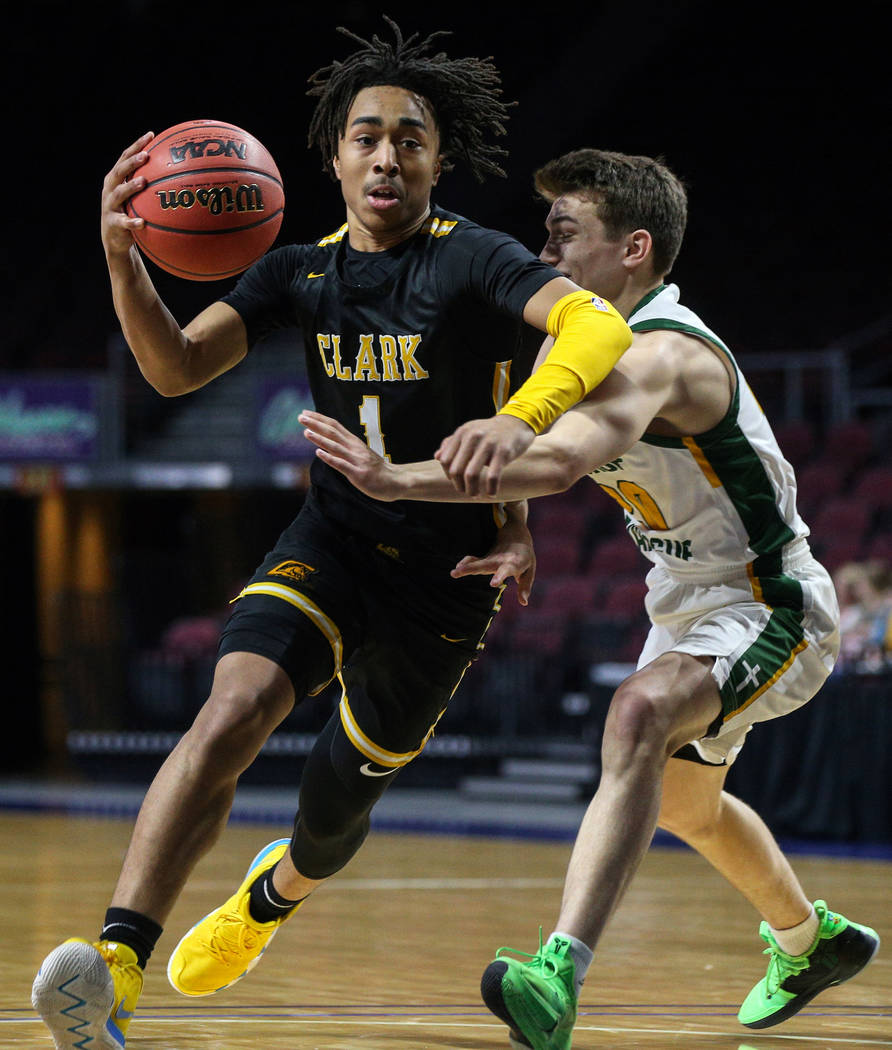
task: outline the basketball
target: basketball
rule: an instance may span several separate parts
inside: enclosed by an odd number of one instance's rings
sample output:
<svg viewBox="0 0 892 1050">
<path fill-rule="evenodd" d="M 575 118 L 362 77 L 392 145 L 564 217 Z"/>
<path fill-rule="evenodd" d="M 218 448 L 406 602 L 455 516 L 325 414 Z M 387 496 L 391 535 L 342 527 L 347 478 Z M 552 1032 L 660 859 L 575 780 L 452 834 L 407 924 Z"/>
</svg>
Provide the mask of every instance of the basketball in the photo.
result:
<svg viewBox="0 0 892 1050">
<path fill-rule="evenodd" d="M 127 215 L 144 219 L 146 224 L 133 235 L 143 254 L 163 270 L 188 280 L 213 281 L 237 275 L 261 257 L 275 241 L 283 219 L 284 194 L 280 173 L 270 153 L 254 136 L 232 124 L 211 120 L 195 120 L 175 125 L 153 138 L 146 149 L 150 159 L 137 172 L 148 180 L 146 187 L 127 201 Z"/>
</svg>

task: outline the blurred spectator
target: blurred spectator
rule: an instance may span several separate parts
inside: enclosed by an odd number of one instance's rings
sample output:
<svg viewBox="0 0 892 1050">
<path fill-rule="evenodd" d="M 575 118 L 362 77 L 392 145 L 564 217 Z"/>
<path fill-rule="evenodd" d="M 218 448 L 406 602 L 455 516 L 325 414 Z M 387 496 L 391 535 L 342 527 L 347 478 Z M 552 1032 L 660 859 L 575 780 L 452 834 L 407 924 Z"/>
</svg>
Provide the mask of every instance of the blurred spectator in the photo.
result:
<svg viewBox="0 0 892 1050">
<path fill-rule="evenodd" d="M 836 670 L 845 673 L 877 673 L 892 668 L 892 575 L 887 562 L 879 560 L 851 562 L 840 567 L 833 576 L 840 604 L 841 648 Z"/>
<path fill-rule="evenodd" d="M 167 655 L 173 655 L 185 660 L 191 660 L 214 657 L 216 653 L 223 621 L 222 616 L 207 615 L 186 617 L 175 620 L 165 631 L 161 640 L 161 651 Z"/>
</svg>

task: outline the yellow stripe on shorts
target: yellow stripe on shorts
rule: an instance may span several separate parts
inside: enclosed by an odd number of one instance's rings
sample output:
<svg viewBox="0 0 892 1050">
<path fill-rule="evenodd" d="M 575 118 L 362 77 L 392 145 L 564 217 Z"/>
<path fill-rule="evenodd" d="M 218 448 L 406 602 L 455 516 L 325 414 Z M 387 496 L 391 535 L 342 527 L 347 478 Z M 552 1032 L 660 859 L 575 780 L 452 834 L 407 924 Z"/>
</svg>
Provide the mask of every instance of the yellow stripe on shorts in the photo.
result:
<svg viewBox="0 0 892 1050">
<path fill-rule="evenodd" d="M 434 731 L 436 723 L 430 728 L 418 749 L 410 752 L 402 753 L 391 752 L 374 743 L 360 728 L 350 707 L 343 679 L 341 680 L 343 690 L 339 708 L 340 719 L 347 735 L 354 747 L 367 758 L 379 765 L 395 768 L 405 766 L 421 753 Z"/>
<path fill-rule="evenodd" d="M 280 598 L 297 608 L 307 616 L 325 637 L 331 646 L 336 674 L 340 673 L 343 657 L 343 642 L 341 634 L 336 624 L 313 602 L 302 593 L 284 585 L 266 582 L 261 582 L 248 585 L 239 593 L 238 598 L 253 594 L 261 594 Z"/>
</svg>

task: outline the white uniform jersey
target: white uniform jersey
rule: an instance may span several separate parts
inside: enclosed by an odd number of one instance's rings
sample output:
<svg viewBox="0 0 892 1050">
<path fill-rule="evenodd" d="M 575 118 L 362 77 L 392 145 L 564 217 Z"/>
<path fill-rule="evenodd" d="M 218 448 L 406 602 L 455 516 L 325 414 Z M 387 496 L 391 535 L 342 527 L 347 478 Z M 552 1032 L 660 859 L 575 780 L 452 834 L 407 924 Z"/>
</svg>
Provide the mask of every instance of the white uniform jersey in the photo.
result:
<svg viewBox="0 0 892 1050">
<path fill-rule="evenodd" d="M 786 714 L 812 698 L 830 672 L 839 646 L 837 603 L 829 574 L 812 556 L 807 543 L 808 529 L 797 513 L 795 477 L 790 464 L 783 458 L 768 422 L 725 344 L 692 312 L 678 303 L 678 288 L 670 284 L 656 289 L 635 308 L 628 321 L 633 332 L 671 329 L 704 339 L 726 354 L 737 375 L 736 393 L 724 418 L 710 430 L 692 437 L 670 438 L 646 434 L 621 457 L 591 473 L 592 478 L 624 507 L 628 532 L 653 565 L 648 573 L 646 607 L 652 625 L 637 664 L 640 669 L 669 651 L 714 657 L 712 672 L 723 708 L 706 735 L 681 749 L 676 756 L 713 764 L 729 764 L 735 759 L 752 724 Z"/>
<path fill-rule="evenodd" d="M 722 578 L 748 568 L 757 576 L 777 574 L 781 568 L 784 549 L 808 535 L 808 529 L 797 513 L 795 475 L 781 452 L 765 416 L 727 347 L 693 312 L 680 304 L 677 285 L 662 285 L 638 304 L 628 319 L 633 333 L 669 329 L 696 336 L 716 346 L 731 362 L 737 375 L 736 391 L 726 416 L 713 428 L 695 436 L 676 438 L 646 434 L 619 458 L 593 471 L 589 476 L 624 507 L 628 532 L 647 558 L 675 576 L 690 579 Z"/>
</svg>

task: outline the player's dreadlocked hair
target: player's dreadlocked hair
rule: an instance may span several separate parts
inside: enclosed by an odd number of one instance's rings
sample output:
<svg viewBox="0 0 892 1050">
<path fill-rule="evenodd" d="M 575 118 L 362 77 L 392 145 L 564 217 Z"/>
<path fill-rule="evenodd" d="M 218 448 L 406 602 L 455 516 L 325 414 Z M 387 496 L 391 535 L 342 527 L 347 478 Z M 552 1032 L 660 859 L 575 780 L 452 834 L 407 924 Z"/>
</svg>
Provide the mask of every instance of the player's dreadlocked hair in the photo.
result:
<svg viewBox="0 0 892 1050">
<path fill-rule="evenodd" d="M 308 144 L 318 146 L 322 154 L 324 170 L 332 174 L 331 161 L 345 132 L 348 112 L 358 92 L 367 87 L 385 85 L 401 87 L 422 96 L 429 104 L 439 130 L 444 170 L 452 170 L 451 158 L 461 158 L 480 182 L 488 175 L 506 175 L 496 159 L 508 152 L 485 138 L 504 135 L 508 107 L 501 99 L 500 75 L 490 59 L 467 58 L 452 59 L 442 52 L 430 54 L 433 42 L 449 31 L 437 31 L 421 41 L 417 32 L 405 40 L 400 29 L 392 19 L 383 16 L 396 35 L 393 43 L 382 40 L 376 33 L 369 42 L 343 27 L 337 30 L 363 46 L 342 62 L 336 61 L 314 73 L 308 80 L 313 85 L 306 94 L 319 98 L 309 127 Z"/>
</svg>

